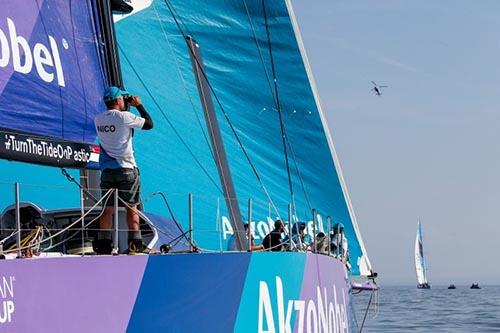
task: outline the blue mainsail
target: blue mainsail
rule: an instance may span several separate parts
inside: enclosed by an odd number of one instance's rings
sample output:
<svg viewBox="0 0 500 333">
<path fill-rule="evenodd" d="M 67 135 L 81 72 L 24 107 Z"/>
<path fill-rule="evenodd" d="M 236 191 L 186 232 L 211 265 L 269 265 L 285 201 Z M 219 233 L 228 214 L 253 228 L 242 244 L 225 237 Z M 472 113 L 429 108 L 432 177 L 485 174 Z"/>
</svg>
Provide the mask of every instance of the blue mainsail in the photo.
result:
<svg viewBox="0 0 500 333">
<path fill-rule="evenodd" d="M 311 209 L 317 209 L 325 230 L 327 216 L 331 216 L 333 223 L 343 223 L 348 239 L 353 275 L 369 274 L 370 266 L 354 217 L 327 126 L 316 95 L 290 3 L 286 1 L 261 1 L 254 0 L 228 1 L 220 0 L 206 1 L 137 1 L 144 9 L 126 17 L 117 17 L 117 34 L 124 81 L 128 90 L 140 95 L 155 120 L 155 131 L 136 136 L 136 154 L 141 167 L 145 194 L 160 189 L 170 194 L 173 206 L 185 220 L 186 193 L 191 192 L 195 198 L 195 237 L 202 249 L 220 250 L 220 224 L 217 219 L 220 214 L 228 216 L 222 198 L 222 192 L 207 135 L 185 38 L 188 34 L 199 44 L 204 61 L 207 77 L 214 91 L 213 97 L 241 210 L 246 213 L 246 202 L 249 197 L 254 200 L 253 215 L 256 225 L 256 238 L 269 229 L 267 217 L 287 219 L 287 205 L 293 202 L 295 218 L 302 221 L 312 221 Z M 278 112 L 281 112 L 285 132 L 291 187 L 289 183 Z M 162 202 L 152 200 L 146 203 L 146 209 L 155 212 L 166 212 Z M 277 91 L 273 88 L 277 79 Z"/>
<path fill-rule="evenodd" d="M 45 0 L 43 1 L 3 1 L 0 16 L 0 112 L 0 128 L 42 136 L 83 143 L 93 143 L 96 135 L 92 119 L 103 107 L 101 95 L 106 81 L 97 40 L 98 24 L 94 19 L 92 1 L 67 1 Z"/>
<path fill-rule="evenodd" d="M 107 79 L 99 42 L 100 28 L 95 15 L 95 0 L 75 1 L 43 0 L 1 1 L 0 23 L 0 158 L 27 162 L 61 166 L 88 167 L 96 135 L 93 120 L 94 116 L 103 109 L 102 94 Z M 0 186 L 4 195 L 0 199 L 2 209 L 12 203 L 12 182 L 21 182 L 21 200 L 32 201 L 46 208 L 58 208 L 78 205 L 78 190 L 63 178 L 59 169 L 8 161 L 0 160 L 2 175 Z"/>
</svg>

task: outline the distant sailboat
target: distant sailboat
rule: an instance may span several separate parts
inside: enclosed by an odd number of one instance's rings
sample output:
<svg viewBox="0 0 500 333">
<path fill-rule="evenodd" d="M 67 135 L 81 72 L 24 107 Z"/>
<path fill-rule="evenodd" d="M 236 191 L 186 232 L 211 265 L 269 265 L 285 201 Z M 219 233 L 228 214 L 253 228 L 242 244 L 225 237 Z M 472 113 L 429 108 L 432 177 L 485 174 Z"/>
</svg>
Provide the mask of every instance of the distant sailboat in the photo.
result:
<svg viewBox="0 0 500 333">
<path fill-rule="evenodd" d="M 420 289 L 430 289 L 430 285 L 427 279 L 427 272 L 424 257 L 423 249 L 422 234 L 421 224 L 419 221 L 418 225 L 417 234 L 415 244 L 415 263 L 417 279 L 417 287 Z"/>
</svg>

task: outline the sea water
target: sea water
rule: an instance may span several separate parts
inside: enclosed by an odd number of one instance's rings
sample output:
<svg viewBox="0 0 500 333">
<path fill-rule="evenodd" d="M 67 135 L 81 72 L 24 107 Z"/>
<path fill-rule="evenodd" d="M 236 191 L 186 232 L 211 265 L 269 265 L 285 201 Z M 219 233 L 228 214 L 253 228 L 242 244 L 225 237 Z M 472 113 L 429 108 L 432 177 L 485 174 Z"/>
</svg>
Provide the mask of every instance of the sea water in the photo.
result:
<svg viewBox="0 0 500 333">
<path fill-rule="evenodd" d="M 457 285 L 457 289 L 448 291 L 447 286 L 434 286 L 428 290 L 418 289 L 414 286 L 408 287 L 382 287 L 378 293 L 378 305 L 374 303 L 377 299 L 374 295 L 362 332 L 399 332 L 500 332 L 500 286 L 482 286 L 480 290 L 469 289 L 469 286 L 461 286 Z M 360 329 L 371 294 L 365 291 L 358 295 L 352 296 L 357 323 Z"/>
</svg>

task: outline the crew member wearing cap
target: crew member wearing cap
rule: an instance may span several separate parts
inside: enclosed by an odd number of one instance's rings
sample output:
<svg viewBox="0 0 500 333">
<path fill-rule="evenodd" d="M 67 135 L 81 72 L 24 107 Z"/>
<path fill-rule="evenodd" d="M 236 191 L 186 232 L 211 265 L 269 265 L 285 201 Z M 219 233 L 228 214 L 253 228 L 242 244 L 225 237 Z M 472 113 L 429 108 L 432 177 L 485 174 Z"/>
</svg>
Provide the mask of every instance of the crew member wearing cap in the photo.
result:
<svg viewBox="0 0 500 333">
<path fill-rule="evenodd" d="M 349 258 L 348 253 L 348 241 L 344 231 L 344 227 L 342 223 L 336 223 L 333 227 L 333 232 L 330 236 L 332 253 L 336 256 L 343 260 L 347 262 Z"/>
<path fill-rule="evenodd" d="M 101 172 L 101 187 L 103 194 L 111 188 L 118 189 L 120 198 L 127 203 L 126 208 L 127 220 L 129 231 L 129 252 L 142 252 L 144 247 L 139 226 L 140 221 L 137 212 L 137 204 L 139 203 L 140 185 L 139 171 L 135 160 L 132 141 L 134 129 L 149 130 L 153 128 L 152 119 L 143 106 L 139 96 L 131 96 L 128 92 L 112 85 L 105 91 L 104 98 L 107 110 L 97 115 L 94 121 L 101 147 L 99 161 Z M 100 254 L 110 254 L 112 249 L 111 232 L 114 200 L 110 197 L 107 202 L 100 220 L 100 229 L 96 246 L 96 252 Z M 128 111 L 130 106 L 134 106 L 140 114 L 140 117 Z M 121 200 L 119 205 L 123 206 Z"/>
</svg>

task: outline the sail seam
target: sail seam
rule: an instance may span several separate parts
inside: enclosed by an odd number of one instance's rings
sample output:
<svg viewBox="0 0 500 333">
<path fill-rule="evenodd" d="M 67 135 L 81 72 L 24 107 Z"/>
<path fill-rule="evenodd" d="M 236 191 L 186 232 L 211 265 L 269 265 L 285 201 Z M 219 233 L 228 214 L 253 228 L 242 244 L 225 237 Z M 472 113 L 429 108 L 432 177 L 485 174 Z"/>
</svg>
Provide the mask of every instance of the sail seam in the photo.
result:
<svg viewBox="0 0 500 333">
<path fill-rule="evenodd" d="M 260 47 L 253 23 L 245 0 L 242 0 L 245 7 L 246 12 L 250 25 L 255 43 L 256 44 L 259 55 L 265 74 L 273 100 L 275 99 L 274 92 L 271 82 L 271 79 L 266 66 L 265 67 L 265 62 L 263 56 L 262 51 Z"/>
</svg>

